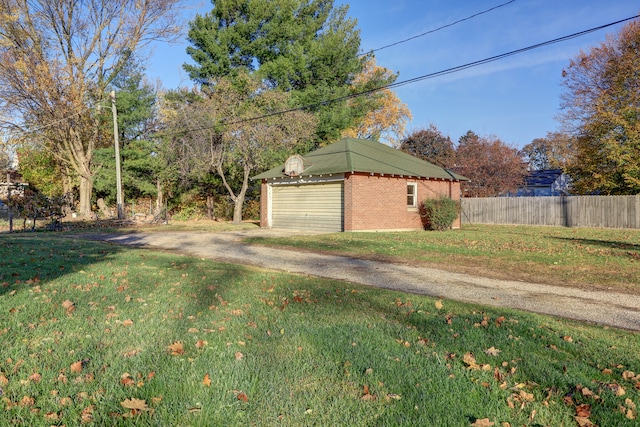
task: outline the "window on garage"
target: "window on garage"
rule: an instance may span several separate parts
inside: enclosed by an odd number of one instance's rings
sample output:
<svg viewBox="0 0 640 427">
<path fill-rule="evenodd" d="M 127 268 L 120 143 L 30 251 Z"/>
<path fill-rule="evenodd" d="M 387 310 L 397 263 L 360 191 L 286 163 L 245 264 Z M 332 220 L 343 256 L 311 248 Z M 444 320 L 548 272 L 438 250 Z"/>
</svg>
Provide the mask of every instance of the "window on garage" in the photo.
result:
<svg viewBox="0 0 640 427">
<path fill-rule="evenodd" d="M 417 184 L 415 183 L 407 183 L 407 207 L 413 208 L 417 207 Z"/>
</svg>

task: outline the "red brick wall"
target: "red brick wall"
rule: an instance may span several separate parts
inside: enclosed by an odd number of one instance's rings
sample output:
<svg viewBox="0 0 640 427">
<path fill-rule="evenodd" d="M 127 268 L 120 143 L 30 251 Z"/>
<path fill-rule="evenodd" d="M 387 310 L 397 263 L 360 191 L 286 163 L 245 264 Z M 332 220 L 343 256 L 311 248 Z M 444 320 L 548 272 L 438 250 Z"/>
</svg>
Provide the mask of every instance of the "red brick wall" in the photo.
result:
<svg viewBox="0 0 640 427">
<path fill-rule="evenodd" d="M 386 230 L 421 229 L 422 225 L 417 208 L 407 208 L 407 183 L 412 182 L 417 183 L 417 202 L 443 194 L 459 200 L 460 196 L 460 184 L 456 182 L 404 178 L 355 173 L 345 175 L 344 196 L 345 211 L 344 216 L 344 231 L 371 230 Z M 460 228 L 460 217 L 453 224 L 454 228 Z"/>
<path fill-rule="evenodd" d="M 417 208 L 407 208 L 407 182 L 417 182 L 417 203 L 427 198 L 445 194 L 456 200 L 460 200 L 460 183 L 456 182 L 414 179 L 357 173 L 345 175 L 344 190 L 344 231 L 422 229 L 422 225 Z M 268 227 L 268 190 L 266 180 L 262 180 L 260 204 L 261 212 L 260 226 L 264 228 Z M 453 228 L 459 228 L 461 224 L 460 217 L 453 224 Z"/>
</svg>

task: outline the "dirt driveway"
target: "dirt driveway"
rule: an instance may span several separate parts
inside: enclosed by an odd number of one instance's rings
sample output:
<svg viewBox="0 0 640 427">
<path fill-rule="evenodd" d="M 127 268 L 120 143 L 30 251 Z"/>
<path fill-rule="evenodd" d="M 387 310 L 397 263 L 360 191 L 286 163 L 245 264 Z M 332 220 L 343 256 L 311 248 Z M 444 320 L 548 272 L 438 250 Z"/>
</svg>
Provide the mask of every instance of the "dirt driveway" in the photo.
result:
<svg viewBox="0 0 640 427">
<path fill-rule="evenodd" d="M 162 249 L 215 260 L 249 265 L 301 274 L 341 280 L 377 287 L 490 306 L 505 307 L 568 318 L 636 331 L 640 331 L 640 296 L 613 292 L 589 291 L 573 288 L 477 277 L 428 268 L 416 267 L 338 256 L 311 253 L 249 245 L 242 242 L 242 238 L 254 235 L 270 236 L 285 235 L 292 232 L 261 229 L 218 233 L 180 232 L 82 235 L 82 237 L 125 245 Z"/>
</svg>

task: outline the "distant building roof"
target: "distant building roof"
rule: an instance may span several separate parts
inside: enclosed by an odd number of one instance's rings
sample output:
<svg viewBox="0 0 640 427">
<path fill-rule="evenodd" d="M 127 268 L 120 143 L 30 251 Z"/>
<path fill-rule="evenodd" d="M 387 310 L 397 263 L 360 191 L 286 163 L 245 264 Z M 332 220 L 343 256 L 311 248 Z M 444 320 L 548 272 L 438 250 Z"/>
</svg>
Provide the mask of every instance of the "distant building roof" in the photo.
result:
<svg viewBox="0 0 640 427">
<path fill-rule="evenodd" d="M 552 185 L 563 173 L 563 169 L 549 169 L 545 170 L 531 171 L 525 179 L 526 185 L 528 187 L 547 187 Z"/>
<path fill-rule="evenodd" d="M 344 138 L 332 144 L 319 149 L 303 156 L 304 170 L 299 176 L 311 176 L 355 172 L 360 172 L 380 174 L 406 176 L 456 181 L 469 180 L 464 177 L 411 155 L 376 141 L 351 138 Z M 257 179 L 279 178 L 288 176 L 284 173 L 284 165 L 280 165 L 252 178 Z"/>
</svg>

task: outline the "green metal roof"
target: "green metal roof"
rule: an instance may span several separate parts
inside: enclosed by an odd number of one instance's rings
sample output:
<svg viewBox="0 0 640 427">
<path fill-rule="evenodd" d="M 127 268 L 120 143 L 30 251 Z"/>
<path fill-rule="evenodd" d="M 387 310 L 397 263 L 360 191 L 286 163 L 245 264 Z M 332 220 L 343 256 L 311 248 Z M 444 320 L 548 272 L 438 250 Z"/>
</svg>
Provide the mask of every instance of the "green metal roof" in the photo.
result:
<svg viewBox="0 0 640 427">
<path fill-rule="evenodd" d="M 323 147 L 304 156 L 304 171 L 300 176 L 313 176 L 354 172 L 359 172 L 389 175 L 397 175 L 436 179 L 452 180 L 456 181 L 467 180 L 467 178 L 420 159 L 414 156 L 376 141 L 351 138 L 345 138 L 330 145 Z M 253 179 L 267 179 L 288 177 L 284 173 L 284 165 L 280 165 L 251 178 Z"/>
</svg>

